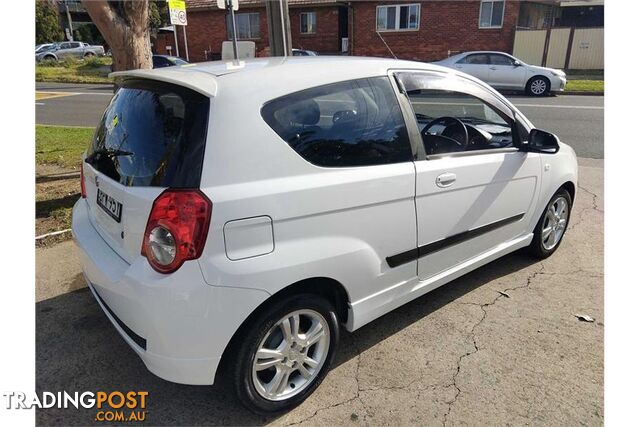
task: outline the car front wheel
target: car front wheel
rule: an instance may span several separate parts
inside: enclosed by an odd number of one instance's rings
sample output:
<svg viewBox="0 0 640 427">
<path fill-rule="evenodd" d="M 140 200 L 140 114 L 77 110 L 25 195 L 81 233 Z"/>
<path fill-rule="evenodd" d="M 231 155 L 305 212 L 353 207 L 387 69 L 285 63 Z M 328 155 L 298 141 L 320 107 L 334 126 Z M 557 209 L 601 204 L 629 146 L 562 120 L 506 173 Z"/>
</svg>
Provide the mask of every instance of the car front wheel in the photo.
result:
<svg viewBox="0 0 640 427">
<path fill-rule="evenodd" d="M 334 307 L 325 299 L 316 295 L 305 294 L 288 297 L 268 307 L 253 321 L 248 334 L 244 335 L 232 357 L 236 357 L 233 379 L 239 399 L 248 409 L 261 414 L 282 411 L 296 406 L 308 397 L 317 387 L 326 375 L 334 357 L 339 339 L 339 329 L 337 317 Z"/>
<path fill-rule="evenodd" d="M 549 257 L 558 247 L 566 231 L 569 221 L 572 204 L 572 200 L 570 195 L 566 189 L 562 188 L 555 193 L 546 207 L 539 220 L 534 231 L 534 238 L 529 247 L 530 251 L 535 257 L 543 259 Z"/>
<path fill-rule="evenodd" d="M 550 91 L 550 84 L 549 80 L 544 77 L 540 76 L 532 77 L 527 84 L 526 89 L 527 93 L 534 96 L 543 96 L 547 95 Z"/>
</svg>

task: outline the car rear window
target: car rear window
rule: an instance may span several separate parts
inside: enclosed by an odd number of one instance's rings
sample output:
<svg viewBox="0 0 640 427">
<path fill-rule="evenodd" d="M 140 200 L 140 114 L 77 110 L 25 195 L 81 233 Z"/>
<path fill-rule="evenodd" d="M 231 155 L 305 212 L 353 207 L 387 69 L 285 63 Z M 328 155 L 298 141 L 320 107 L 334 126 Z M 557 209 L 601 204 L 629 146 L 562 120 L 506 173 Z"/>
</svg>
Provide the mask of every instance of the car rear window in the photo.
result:
<svg viewBox="0 0 640 427">
<path fill-rule="evenodd" d="M 126 186 L 150 186 L 188 188 L 199 188 L 205 146 L 209 108 L 209 99 L 205 96 L 183 87 L 154 81 L 137 80 L 126 82 L 116 93 L 101 119 L 87 153 L 86 161 L 100 172 Z"/>
<path fill-rule="evenodd" d="M 262 116 L 266 123 L 304 159 L 315 165 L 326 167 L 344 167 L 377 165 L 412 161 L 412 152 L 408 135 L 399 105 L 388 77 L 384 76 L 347 81 L 313 88 L 281 97 L 267 103 L 262 109 Z"/>
</svg>

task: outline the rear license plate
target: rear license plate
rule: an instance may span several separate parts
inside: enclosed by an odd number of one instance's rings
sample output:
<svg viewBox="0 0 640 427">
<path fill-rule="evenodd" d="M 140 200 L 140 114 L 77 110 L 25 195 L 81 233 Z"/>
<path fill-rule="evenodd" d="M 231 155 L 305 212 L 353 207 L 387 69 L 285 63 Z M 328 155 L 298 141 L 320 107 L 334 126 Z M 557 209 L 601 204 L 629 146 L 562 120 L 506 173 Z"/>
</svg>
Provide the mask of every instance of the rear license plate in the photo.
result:
<svg viewBox="0 0 640 427">
<path fill-rule="evenodd" d="M 116 200 L 112 197 L 103 192 L 102 190 L 98 189 L 97 192 L 97 204 L 110 216 L 117 222 L 120 223 L 121 219 L 122 209 L 122 204 Z"/>
</svg>

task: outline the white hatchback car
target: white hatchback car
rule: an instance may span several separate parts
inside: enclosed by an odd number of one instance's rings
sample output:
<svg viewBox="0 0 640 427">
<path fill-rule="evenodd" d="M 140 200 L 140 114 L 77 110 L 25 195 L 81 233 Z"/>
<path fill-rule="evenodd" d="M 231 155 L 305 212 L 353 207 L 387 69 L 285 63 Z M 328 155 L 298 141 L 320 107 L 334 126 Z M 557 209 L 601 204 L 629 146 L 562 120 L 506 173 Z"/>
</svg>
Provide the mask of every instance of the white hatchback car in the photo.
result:
<svg viewBox="0 0 640 427">
<path fill-rule="evenodd" d="M 275 412 L 299 404 L 317 387 L 328 371 L 338 345 L 340 325 L 352 332 L 382 315 L 478 267 L 525 246 L 539 258 L 555 252 L 565 232 L 577 186 L 577 165 L 574 151 L 551 134 L 536 129 L 509 101 L 481 81 L 453 70 L 422 63 L 382 59 L 323 57 L 254 59 L 242 63 L 218 62 L 161 69 L 115 73 L 120 87 L 105 112 L 82 164 L 82 196 L 73 209 L 73 235 L 79 247 L 88 286 L 115 328 L 155 375 L 184 384 L 213 384 L 217 372 L 232 382 L 241 401 L 256 412 Z"/>
<path fill-rule="evenodd" d="M 564 91 L 567 80 L 564 71 L 551 68 L 530 65 L 504 52 L 488 51 L 473 51 L 455 55 L 434 63 L 447 67 L 456 69 L 476 77 L 497 89 L 523 91 L 534 96 L 544 96 L 554 92 Z"/>
</svg>

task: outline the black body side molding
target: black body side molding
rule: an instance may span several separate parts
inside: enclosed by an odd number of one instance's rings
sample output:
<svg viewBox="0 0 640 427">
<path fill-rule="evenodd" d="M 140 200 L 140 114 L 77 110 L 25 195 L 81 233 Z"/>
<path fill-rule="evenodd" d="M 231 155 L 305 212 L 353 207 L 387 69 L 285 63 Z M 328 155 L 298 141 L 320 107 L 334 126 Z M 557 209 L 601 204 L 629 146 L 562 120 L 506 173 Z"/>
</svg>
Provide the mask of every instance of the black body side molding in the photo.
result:
<svg viewBox="0 0 640 427">
<path fill-rule="evenodd" d="M 434 242 L 426 244 L 421 246 L 386 258 L 388 265 L 393 268 L 402 265 L 438 251 L 474 238 L 514 222 L 516 222 L 523 218 L 525 214 L 522 213 L 517 215 L 494 222 L 480 227 L 456 234 Z"/>
</svg>

